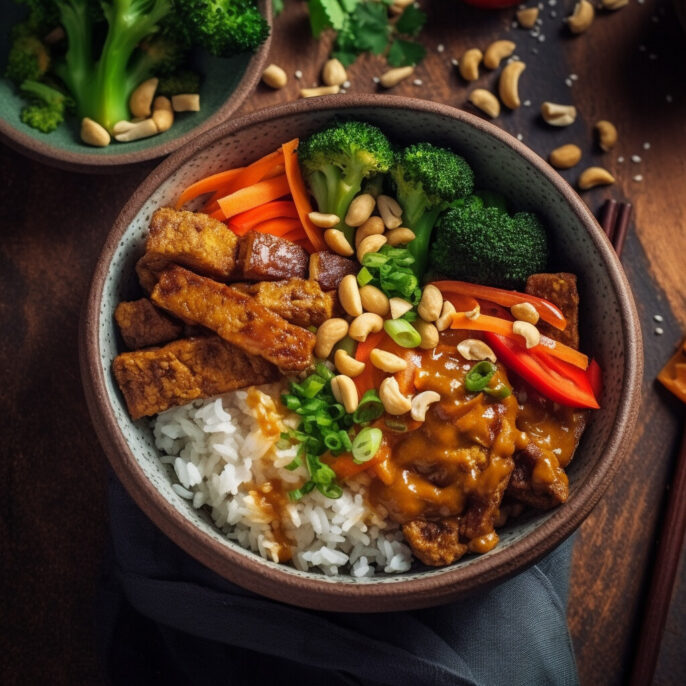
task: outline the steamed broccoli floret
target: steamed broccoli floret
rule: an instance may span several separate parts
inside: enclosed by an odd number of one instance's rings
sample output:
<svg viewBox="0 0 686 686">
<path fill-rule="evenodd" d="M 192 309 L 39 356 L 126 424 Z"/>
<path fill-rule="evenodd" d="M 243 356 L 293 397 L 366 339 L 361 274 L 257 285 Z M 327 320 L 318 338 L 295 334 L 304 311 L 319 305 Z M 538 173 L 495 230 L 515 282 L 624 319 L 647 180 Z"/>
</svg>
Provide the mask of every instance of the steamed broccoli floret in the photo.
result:
<svg viewBox="0 0 686 686">
<path fill-rule="evenodd" d="M 191 70 L 182 70 L 173 74 L 160 78 L 157 89 L 157 93 L 161 95 L 170 96 L 188 93 L 198 93 L 200 88 L 200 79 L 199 75 Z"/>
<path fill-rule="evenodd" d="M 365 178 L 388 171 L 393 161 L 393 152 L 389 141 L 379 128 L 363 122 L 352 121 L 338 124 L 312 135 L 298 146 L 298 158 L 319 211 L 334 214 L 342 219 L 338 226 L 346 235 L 347 239 L 352 242 L 354 230 L 343 223 L 349 204 L 359 192 Z"/>
<path fill-rule="evenodd" d="M 418 276 L 423 275 L 427 263 L 429 246 L 432 230 L 440 213 L 447 207 L 450 202 L 468 195 L 472 192 L 474 183 L 473 171 L 464 159 L 448 149 L 437 147 L 429 143 L 418 143 L 398 151 L 391 173 L 396 189 L 397 199 L 403 209 L 403 224 L 415 232 L 415 239 L 408 244 L 408 248 L 416 260 L 413 269 Z"/>
<path fill-rule="evenodd" d="M 45 133 L 55 130 L 64 119 L 65 111 L 70 104 L 70 99 L 64 94 L 48 85 L 34 81 L 28 80 L 22 84 L 20 88 L 23 93 L 30 97 L 30 104 L 21 110 L 21 120 L 26 124 Z"/>
<path fill-rule="evenodd" d="M 8 56 L 4 75 L 18 86 L 27 79 L 35 80 L 40 79 L 46 72 L 50 64 L 50 55 L 48 49 L 36 36 L 24 31 L 15 32 Z"/>
<path fill-rule="evenodd" d="M 502 208 L 495 206 L 485 206 L 481 198 L 473 196 L 460 206 L 451 207 L 438 219 L 431 251 L 431 261 L 432 271 L 439 275 L 460 280 L 507 288 L 522 288 L 531 274 L 545 270 L 548 258 L 548 242 L 545 230 L 535 214 L 528 212 L 519 212 L 511 216 Z"/>
</svg>

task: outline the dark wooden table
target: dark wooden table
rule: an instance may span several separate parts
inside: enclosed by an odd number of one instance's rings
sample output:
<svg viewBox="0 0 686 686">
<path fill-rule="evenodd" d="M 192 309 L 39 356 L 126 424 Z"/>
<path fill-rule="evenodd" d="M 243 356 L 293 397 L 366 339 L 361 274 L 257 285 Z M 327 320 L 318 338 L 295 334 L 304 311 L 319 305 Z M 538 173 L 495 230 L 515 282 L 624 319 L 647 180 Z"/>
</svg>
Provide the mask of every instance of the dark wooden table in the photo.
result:
<svg viewBox="0 0 686 686">
<path fill-rule="evenodd" d="M 599 16 L 587 34 L 572 39 L 559 21 L 570 10 L 571 0 L 546 0 L 542 8 L 544 42 L 512 27 L 514 9 L 486 14 L 455 3 L 422 0 L 431 18 L 423 36 L 430 54 L 412 78 L 392 92 L 464 106 L 469 89 L 449 62 L 471 46 L 483 48 L 496 37 L 512 38 L 527 68 L 521 80 L 522 99 L 532 103 L 496 120 L 543 156 L 562 142 L 577 142 L 584 152 L 583 164 L 602 164 L 617 175 L 616 185 L 583 196 L 595 212 L 605 197 L 632 200 L 636 216 L 622 260 L 636 296 L 645 341 L 646 371 L 643 387 L 644 402 L 631 449 L 609 490 L 579 531 L 575 547 L 569 617 L 583 685 L 623 683 L 630 665 L 677 445 L 685 408 L 655 384 L 654 377 L 686 330 L 686 291 L 683 287 L 686 247 L 686 61 L 683 56 L 684 38 L 668 1 L 650 0 Z M 106 541 L 105 461 L 90 423 L 80 385 L 76 346 L 79 312 L 100 247 L 121 206 L 154 165 L 110 177 L 68 173 L 36 164 L 5 147 L 0 147 L 0 214 L 2 225 L 0 245 L 0 437 L 0 480 L 5 490 L 0 521 L 2 683 L 41 683 L 49 673 L 51 683 L 98 683 L 93 609 L 98 574 Z M 296 98 L 299 86 L 315 84 L 328 47 L 309 38 L 304 3 L 293 1 L 277 21 L 271 58 L 292 76 L 288 88 L 276 93 L 261 85 L 242 109 L 244 113 Z M 686 586 L 682 561 L 654 682 L 661 685 L 685 683 Z M 572 128 L 551 130 L 538 120 L 538 107 L 543 100 L 574 103 L 581 114 Z M 349 70 L 352 92 L 372 92 L 377 88 L 372 79 L 383 70 L 380 58 L 363 58 Z M 621 140 L 613 152 L 602 155 L 592 143 L 592 123 L 603 117 L 618 125 Z M 488 72 L 476 85 L 494 87 L 495 75 Z M 564 174 L 572 182 L 581 166 Z M 297 69 L 304 73 L 300 83 L 292 77 Z"/>
</svg>

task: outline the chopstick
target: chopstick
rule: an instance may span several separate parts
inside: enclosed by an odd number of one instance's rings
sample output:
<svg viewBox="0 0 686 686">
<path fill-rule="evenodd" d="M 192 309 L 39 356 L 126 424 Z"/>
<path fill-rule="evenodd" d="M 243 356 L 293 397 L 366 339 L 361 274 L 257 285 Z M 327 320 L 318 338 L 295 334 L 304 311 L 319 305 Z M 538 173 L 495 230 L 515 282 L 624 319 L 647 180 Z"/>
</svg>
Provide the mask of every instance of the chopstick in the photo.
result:
<svg viewBox="0 0 686 686">
<path fill-rule="evenodd" d="M 619 203 L 612 199 L 608 199 L 601 210 L 600 219 L 600 223 L 603 229 L 614 248 L 617 256 L 621 258 L 621 256 L 631 217 L 632 207 L 631 203 L 627 202 L 623 202 Z"/>
</svg>

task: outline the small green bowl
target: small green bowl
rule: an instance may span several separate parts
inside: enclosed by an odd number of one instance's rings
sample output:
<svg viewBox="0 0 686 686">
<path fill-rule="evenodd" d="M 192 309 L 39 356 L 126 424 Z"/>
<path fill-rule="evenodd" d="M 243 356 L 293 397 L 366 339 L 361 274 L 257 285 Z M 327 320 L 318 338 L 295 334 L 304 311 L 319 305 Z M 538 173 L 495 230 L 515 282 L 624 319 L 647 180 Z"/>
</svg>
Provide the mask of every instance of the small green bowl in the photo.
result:
<svg viewBox="0 0 686 686">
<path fill-rule="evenodd" d="M 125 167 L 167 155 L 214 126 L 227 120 L 252 91 L 260 78 L 268 56 L 271 37 L 268 38 L 255 54 L 243 54 L 227 59 L 214 58 L 204 53 L 198 53 L 194 62 L 203 76 L 200 92 L 201 112 L 176 114 L 174 125 L 167 131 L 152 137 L 128 143 L 113 142 L 105 148 L 88 147 L 80 139 L 78 121 L 71 116 L 54 132 L 45 134 L 29 127 L 20 121 L 20 112 L 24 103 L 13 84 L 4 76 L 0 76 L 0 140 L 18 151 L 43 163 L 75 171 L 103 172 L 120 171 Z M 0 74 L 4 73 L 9 44 L 9 28 L 23 17 L 25 9 L 8 0 L 0 0 L 0 14 L 3 18 L 3 27 L 0 36 Z M 272 0 L 257 0 L 260 10 L 271 26 L 272 22 Z"/>
</svg>

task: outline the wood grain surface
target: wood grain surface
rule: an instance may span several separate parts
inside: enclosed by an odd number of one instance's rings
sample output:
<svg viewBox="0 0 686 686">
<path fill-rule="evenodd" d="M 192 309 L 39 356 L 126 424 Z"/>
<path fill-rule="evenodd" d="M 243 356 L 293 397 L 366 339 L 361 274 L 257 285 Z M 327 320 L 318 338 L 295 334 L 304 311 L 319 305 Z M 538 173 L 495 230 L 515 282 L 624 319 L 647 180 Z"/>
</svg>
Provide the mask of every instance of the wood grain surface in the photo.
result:
<svg viewBox="0 0 686 686">
<path fill-rule="evenodd" d="M 586 35 L 570 37 L 560 19 L 571 11 L 571 0 L 546 0 L 542 7 L 544 42 L 511 25 L 515 10 L 481 12 L 449 0 L 420 0 L 431 18 L 423 36 L 430 52 L 414 76 L 391 92 L 463 106 L 472 87 L 495 88 L 497 73 L 486 72 L 473 86 L 463 82 L 450 62 L 469 47 L 483 48 L 495 37 L 517 42 L 517 56 L 528 65 L 520 81 L 522 100 L 532 104 L 503 114 L 496 122 L 545 157 L 557 145 L 574 141 L 583 149 L 583 164 L 563 174 L 572 183 L 584 165 L 601 164 L 617 175 L 616 185 L 583 195 L 595 212 L 606 197 L 632 200 L 635 215 L 622 260 L 635 293 L 645 340 L 644 402 L 630 452 L 604 498 L 580 529 L 575 546 L 569 616 L 582 684 L 621 684 L 627 680 L 641 616 L 683 416 L 680 404 L 653 380 L 686 330 L 686 291 L 683 286 L 686 245 L 686 62 L 683 58 L 684 37 L 669 3 L 661 0 L 634 1 L 616 13 L 600 13 Z M 41 683 L 49 673 L 53 683 L 99 683 L 94 620 L 95 592 L 106 540 L 105 463 L 89 421 L 79 379 L 76 345 L 79 312 L 99 250 L 120 208 L 153 165 L 145 165 L 123 175 L 105 177 L 67 173 L 36 164 L 0 146 L 0 215 L 2 238 L 0 245 L 0 437 L 0 479 L 9 493 L 0 506 L 0 544 L 2 552 L 2 602 L 0 680 L 3 684 Z M 271 60 L 284 68 L 291 78 L 285 90 L 275 92 L 261 85 L 240 111 L 244 113 L 296 98 L 299 87 L 316 85 L 329 45 L 311 40 L 303 2 L 288 0 L 286 11 L 276 21 Z M 682 684 L 685 676 L 686 587 L 683 555 L 654 684 Z M 349 69 L 350 92 L 374 92 L 383 64 L 380 58 L 364 57 Z M 574 126 L 553 130 L 541 121 L 537 111 L 543 100 L 575 104 L 580 112 Z M 602 154 L 593 142 L 592 125 L 600 117 L 615 122 L 621 139 L 615 151 Z"/>
</svg>

